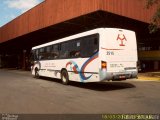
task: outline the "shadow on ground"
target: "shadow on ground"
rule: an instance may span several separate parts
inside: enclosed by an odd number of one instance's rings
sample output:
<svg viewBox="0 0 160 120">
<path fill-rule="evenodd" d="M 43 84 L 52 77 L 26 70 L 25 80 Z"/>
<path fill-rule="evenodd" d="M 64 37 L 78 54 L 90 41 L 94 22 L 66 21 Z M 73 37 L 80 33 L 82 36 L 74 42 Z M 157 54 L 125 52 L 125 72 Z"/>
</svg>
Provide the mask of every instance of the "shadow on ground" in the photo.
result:
<svg viewBox="0 0 160 120">
<path fill-rule="evenodd" d="M 133 84 L 122 82 L 108 82 L 110 83 L 105 82 L 97 83 L 99 82 L 91 83 L 84 83 L 72 82 L 69 84 L 76 87 L 83 88 L 92 90 L 101 91 L 108 91 L 117 90 L 130 88 L 134 88 L 135 86 Z"/>
<path fill-rule="evenodd" d="M 70 85 L 64 85 L 64 87 L 69 87 L 69 86 L 81 88 L 93 90 L 98 91 L 107 91 L 118 90 L 131 88 L 135 88 L 136 86 L 130 83 L 122 82 L 98 82 L 86 83 L 74 82 L 70 81 L 69 84 Z M 55 82 L 61 84 L 62 84 L 61 81 L 62 80 L 57 79 L 41 77 L 41 79 L 46 80 L 51 82 Z"/>
</svg>

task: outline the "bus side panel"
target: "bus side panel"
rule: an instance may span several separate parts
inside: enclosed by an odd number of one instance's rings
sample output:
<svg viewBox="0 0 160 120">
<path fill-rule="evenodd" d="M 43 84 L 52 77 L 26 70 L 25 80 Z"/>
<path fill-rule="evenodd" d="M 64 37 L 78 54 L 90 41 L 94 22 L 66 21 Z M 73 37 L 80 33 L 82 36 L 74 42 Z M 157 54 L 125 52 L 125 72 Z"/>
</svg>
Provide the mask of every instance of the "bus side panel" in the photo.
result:
<svg viewBox="0 0 160 120">
<path fill-rule="evenodd" d="M 55 65 L 55 60 L 51 60 L 47 61 L 49 60 L 45 61 L 46 60 L 42 61 L 36 61 L 31 69 L 32 69 L 32 75 L 35 75 L 35 69 L 37 68 L 39 71 L 39 75 L 42 76 L 47 77 L 56 78 L 60 79 L 60 69 L 59 71 Z"/>
<path fill-rule="evenodd" d="M 61 77 L 61 71 L 62 69 L 66 69 L 68 73 L 69 77 L 69 80 L 73 81 L 82 82 L 94 82 L 99 81 L 98 70 L 99 72 L 98 65 L 98 54 L 97 52 L 97 56 L 88 58 L 69 59 L 59 60 L 42 61 L 36 62 L 35 66 L 32 71 L 33 76 L 35 74 L 34 70 L 36 67 L 40 70 L 39 71 L 40 76 L 50 77 L 52 78 L 56 78 L 60 79 Z"/>
<path fill-rule="evenodd" d="M 99 81 L 98 68 L 98 52 L 97 55 L 95 57 L 85 58 L 71 59 L 65 60 L 65 62 L 63 61 L 64 66 L 63 67 L 67 69 L 69 75 L 69 79 L 72 81 L 85 82 L 94 82 Z"/>
</svg>

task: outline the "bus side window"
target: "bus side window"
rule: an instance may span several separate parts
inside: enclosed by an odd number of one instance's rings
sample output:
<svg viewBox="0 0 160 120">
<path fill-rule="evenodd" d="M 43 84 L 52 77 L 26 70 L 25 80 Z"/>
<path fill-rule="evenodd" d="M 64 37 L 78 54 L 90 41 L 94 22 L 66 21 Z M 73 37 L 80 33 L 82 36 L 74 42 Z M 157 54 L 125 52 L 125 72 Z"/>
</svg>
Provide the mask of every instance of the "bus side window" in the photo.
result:
<svg viewBox="0 0 160 120">
<path fill-rule="evenodd" d="M 76 58 L 80 57 L 80 40 L 72 40 L 74 41 L 70 41 L 69 44 L 69 58 Z"/>
<path fill-rule="evenodd" d="M 90 45 L 89 40 L 88 38 L 83 38 L 81 42 L 82 44 L 81 50 L 82 56 L 82 57 L 86 57 L 90 56 L 89 53 L 90 49 Z"/>
<path fill-rule="evenodd" d="M 82 44 L 81 50 L 82 54 L 82 57 L 90 57 L 96 53 L 97 51 L 98 53 L 99 47 L 98 49 L 99 43 L 99 41 L 97 35 L 98 34 L 94 35 L 93 35 L 85 37 L 81 40 Z"/>
<path fill-rule="evenodd" d="M 60 58 L 59 57 L 59 46 L 60 45 L 56 44 L 52 46 L 51 54 L 51 58 L 54 59 Z"/>
<path fill-rule="evenodd" d="M 93 46 L 93 53 L 94 53 L 98 52 L 99 46 L 99 41 L 97 37 L 95 37 L 93 43 L 94 41 Z"/>
<path fill-rule="evenodd" d="M 35 51 L 34 58 L 35 60 L 39 60 L 39 50 L 37 48 Z"/>
<path fill-rule="evenodd" d="M 40 48 L 39 51 L 39 60 L 44 60 L 45 58 L 45 48 Z"/>
<path fill-rule="evenodd" d="M 65 59 L 67 59 L 69 56 L 69 48 L 68 44 L 69 46 L 68 42 L 63 42 L 65 43 L 61 43 L 61 49 L 60 54 L 60 58 Z"/>
<path fill-rule="evenodd" d="M 46 48 L 45 55 L 46 59 L 49 59 L 47 60 L 51 59 L 51 46 L 47 46 Z"/>
</svg>

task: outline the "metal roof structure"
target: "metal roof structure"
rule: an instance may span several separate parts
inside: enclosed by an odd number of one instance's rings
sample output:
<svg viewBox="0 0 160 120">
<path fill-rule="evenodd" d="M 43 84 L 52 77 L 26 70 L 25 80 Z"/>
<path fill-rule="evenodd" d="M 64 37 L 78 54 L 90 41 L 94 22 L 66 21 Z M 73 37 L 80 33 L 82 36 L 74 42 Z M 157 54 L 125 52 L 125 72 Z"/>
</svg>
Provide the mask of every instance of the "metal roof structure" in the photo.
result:
<svg viewBox="0 0 160 120">
<path fill-rule="evenodd" d="M 64 24 L 65 22 L 66 21 L 71 20 L 80 16 L 84 15 L 98 11 L 102 11 L 106 12 L 110 14 L 111 13 L 128 18 L 147 23 L 149 23 L 152 16 L 155 11 L 155 7 L 148 9 L 145 8 L 146 0 L 45 0 L 45 1 L 18 17 L 13 20 L 0 28 L 0 43 L 7 42 L 5 41 L 11 40 L 30 33 L 46 28 L 50 26 L 56 25 L 60 23 Z M 78 25 L 78 23 L 70 22 L 68 23 Z M 90 18 L 96 20 L 97 16 Z M 84 23 L 80 25 L 83 27 Z M 84 20 L 85 22 L 85 17 Z"/>
</svg>

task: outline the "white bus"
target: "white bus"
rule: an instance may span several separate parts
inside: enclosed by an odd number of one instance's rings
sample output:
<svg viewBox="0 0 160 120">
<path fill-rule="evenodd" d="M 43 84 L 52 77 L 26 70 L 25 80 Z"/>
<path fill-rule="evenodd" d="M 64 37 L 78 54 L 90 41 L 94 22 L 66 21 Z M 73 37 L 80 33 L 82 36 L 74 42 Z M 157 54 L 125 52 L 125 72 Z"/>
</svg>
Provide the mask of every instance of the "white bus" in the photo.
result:
<svg viewBox="0 0 160 120">
<path fill-rule="evenodd" d="M 44 44 L 37 46 L 32 48 L 32 57 L 34 61 L 32 67 L 31 65 L 31 70 L 32 74 L 36 77 L 42 76 L 61 79 L 63 84 L 68 84 L 69 81 L 88 82 L 98 82 L 106 80 L 113 81 L 124 80 L 137 77 L 137 46 L 135 32 L 128 30 L 113 28 L 98 28 L 93 30 L 92 30 L 74 35 L 57 40 Z"/>
</svg>

